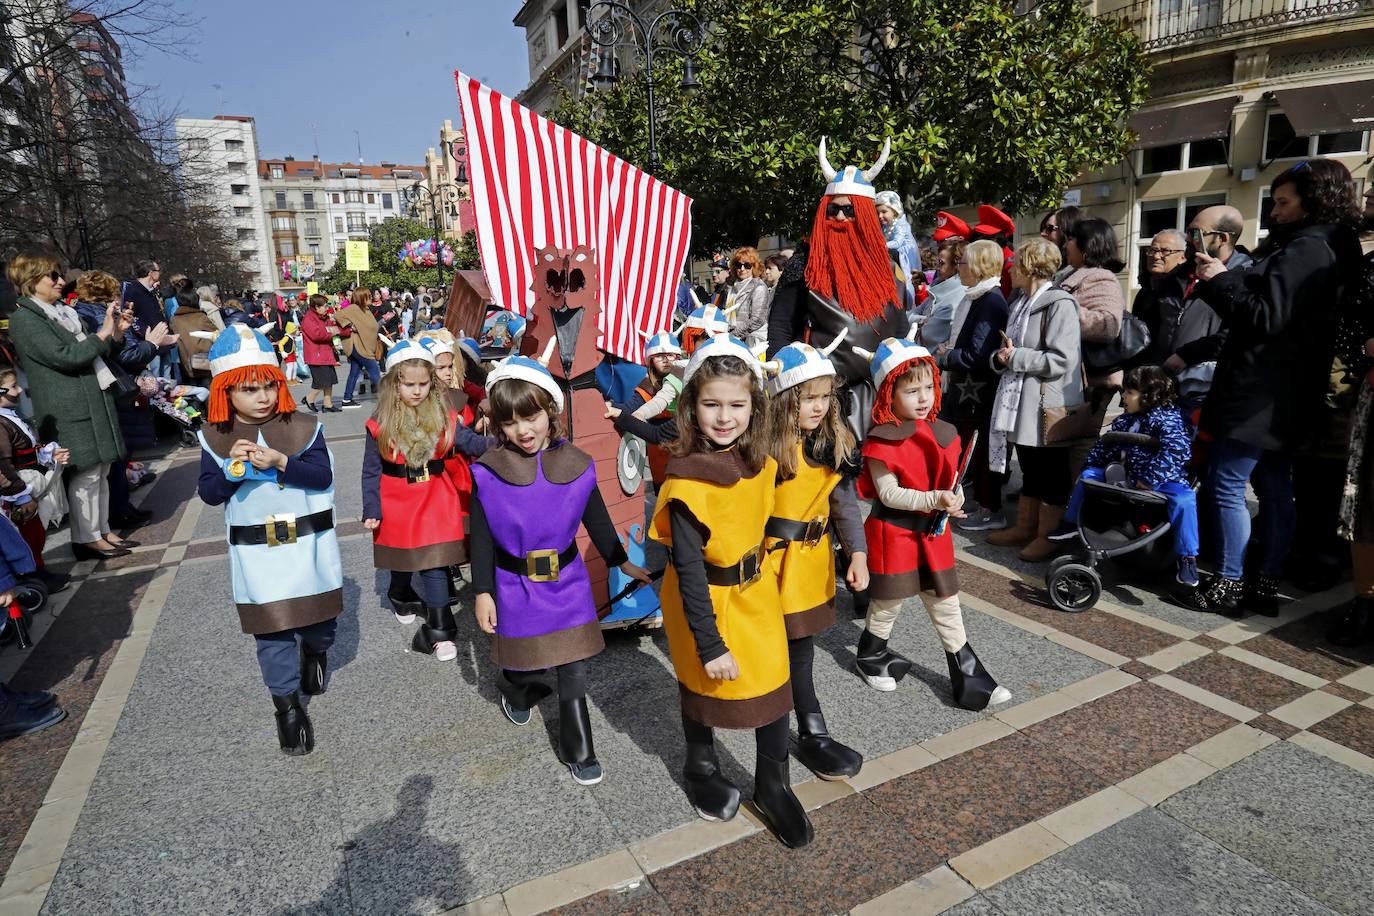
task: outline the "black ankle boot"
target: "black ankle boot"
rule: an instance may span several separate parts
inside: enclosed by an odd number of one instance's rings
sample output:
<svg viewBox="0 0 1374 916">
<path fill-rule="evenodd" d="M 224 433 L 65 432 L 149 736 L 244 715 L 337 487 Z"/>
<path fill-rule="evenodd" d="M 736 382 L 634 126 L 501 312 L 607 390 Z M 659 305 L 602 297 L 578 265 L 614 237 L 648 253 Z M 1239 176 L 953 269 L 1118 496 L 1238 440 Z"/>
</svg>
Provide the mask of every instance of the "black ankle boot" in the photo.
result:
<svg viewBox="0 0 1374 916">
<path fill-rule="evenodd" d="M 1242 602 L 1244 589 L 1240 581 L 1217 576 L 1197 588 L 1174 593 L 1174 600 L 1184 607 L 1194 610 L 1219 614 L 1232 619 L 1239 619 L 1245 617 L 1245 609 Z"/>
<path fill-rule="evenodd" d="M 898 682 L 903 679 L 912 667 L 912 662 L 889 648 L 887 639 L 878 637 L 865 629 L 861 635 L 856 652 L 856 669 L 863 675 L 870 677 L 886 677 Z"/>
<path fill-rule="evenodd" d="M 273 695 L 272 699 L 276 710 L 275 715 L 280 745 L 283 753 L 292 756 L 302 756 L 314 750 L 313 728 L 305 709 L 301 704 L 299 692 L 294 692 L 284 696 Z"/>
<path fill-rule="evenodd" d="M 1242 603 L 1245 609 L 1262 616 L 1277 617 L 1279 612 L 1279 579 L 1261 574 L 1244 583 Z"/>
<path fill-rule="evenodd" d="M 822 712 L 807 713 L 797 712 L 798 734 L 796 756 L 803 764 L 820 778 L 828 780 L 837 780 L 857 775 L 863 765 L 863 756 L 856 751 L 834 740 L 828 733 Z"/>
<path fill-rule="evenodd" d="M 713 744 L 688 743 L 684 771 L 686 789 L 689 800 L 701 818 L 714 821 L 729 821 L 735 817 L 741 800 L 740 790 L 720 773 L 718 761 Z"/>
<path fill-rule="evenodd" d="M 327 669 L 327 651 L 313 652 L 302 642 L 300 657 L 301 676 L 300 681 L 302 692 L 308 695 L 317 695 L 324 692 Z"/>
<path fill-rule="evenodd" d="M 593 744 L 589 714 L 586 697 L 580 697 L 573 699 L 560 700 L 560 751 L 563 761 L 569 768 L 576 783 L 586 786 L 598 784 L 602 779 L 602 769 L 596 758 Z"/>
<path fill-rule="evenodd" d="M 757 759 L 754 798 L 754 805 L 762 820 L 782 843 L 792 849 L 807 846 L 813 838 L 813 830 L 804 808 L 793 792 L 790 785 L 788 760 L 776 761 L 760 754 Z"/>
<path fill-rule="evenodd" d="M 975 711 L 984 710 L 992 701 L 997 691 L 1002 690 L 978 658 L 968 642 L 956 653 L 946 653 L 953 697 L 956 704 L 963 708 Z M 1009 692 L 1005 691 L 996 701 L 1001 702 L 1009 697 Z"/>
<path fill-rule="evenodd" d="M 1357 648 L 1374 639 L 1374 598 L 1358 597 L 1348 605 L 1328 632 L 1328 640 L 1338 646 L 1346 648 Z"/>
<path fill-rule="evenodd" d="M 396 614 L 404 616 L 420 614 L 423 608 L 422 601 L 408 580 L 402 587 L 389 586 L 387 596 Z"/>
<path fill-rule="evenodd" d="M 451 608 L 445 607 L 423 607 L 425 621 L 416 632 L 412 642 L 415 651 L 433 654 L 436 644 L 447 641 L 452 643 L 456 636 L 456 623 Z"/>
</svg>

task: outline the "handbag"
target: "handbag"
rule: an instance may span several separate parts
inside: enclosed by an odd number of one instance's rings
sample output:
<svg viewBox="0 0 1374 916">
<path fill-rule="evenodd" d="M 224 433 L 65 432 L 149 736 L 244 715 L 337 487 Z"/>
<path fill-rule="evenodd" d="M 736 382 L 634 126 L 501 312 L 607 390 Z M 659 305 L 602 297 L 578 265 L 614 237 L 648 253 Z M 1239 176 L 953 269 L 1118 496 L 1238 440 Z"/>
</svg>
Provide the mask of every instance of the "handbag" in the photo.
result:
<svg viewBox="0 0 1374 916">
<path fill-rule="evenodd" d="M 1100 430 L 1095 412 L 1086 398 L 1083 403 L 1070 407 L 1063 406 L 1045 407 L 1045 384 L 1043 380 L 1040 384 L 1040 407 L 1041 437 L 1044 445 L 1048 446 L 1091 437 L 1096 438 Z M 1048 305 L 1042 314 L 1041 331 L 1038 349 L 1044 352 L 1050 310 Z M 1080 360 L 1080 381 L 1086 390 L 1086 371 Z"/>
<path fill-rule="evenodd" d="M 1082 362 L 1097 374 L 1105 374 L 1133 367 L 1140 362 L 1150 347 L 1152 338 L 1147 324 L 1131 312 L 1124 312 L 1117 337 L 1111 341 L 1102 343 L 1085 342 L 1082 346 Z"/>
<path fill-rule="evenodd" d="M 127 405 L 131 403 L 141 395 L 141 390 L 134 377 L 128 373 L 115 359 L 109 358 L 105 362 L 113 377 L 113 381 L 108 390 L 117 403 Z"/>
</svg>

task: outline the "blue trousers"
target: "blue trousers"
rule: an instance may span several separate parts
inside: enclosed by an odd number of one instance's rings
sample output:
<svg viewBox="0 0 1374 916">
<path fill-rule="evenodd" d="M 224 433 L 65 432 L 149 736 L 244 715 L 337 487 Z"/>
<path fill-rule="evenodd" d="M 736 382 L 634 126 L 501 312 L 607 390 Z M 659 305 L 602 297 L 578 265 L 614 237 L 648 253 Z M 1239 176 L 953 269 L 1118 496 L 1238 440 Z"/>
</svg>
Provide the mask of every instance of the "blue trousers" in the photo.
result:
<svg viewBox="0 0 1374 916">
<path fill-rule="evenodd" d="M 1180 482 L 1166 482 L 1153 489 L 1167 497 L 1167 513 L 1174 535 L 1176 557 L 1196 557 L 1199 551 L 1199 540 L 1196 496 L 1187 484 Z M 1085 489 L 1081 480 L 1104 480 L 1104 470 L 1099 468 L 1085 468 L 1073 489 L 1065 515 L 1065 521 L 1076 524 L 1085 495 Z"/>
<path fill-rule="evenodd" d="M 300 657 L 298 640 L 316 653 L 327 650 L 334 641 L 337 619 L 331 619 L 310 625 L 255 636 L 257 656 L 265 685 L 274 696 L 284 696 L 297 691 L 300 686 Z"/>
<path fill-rule="evenodd" d="M 412 575 L 418 575 L 419 587 L 415 590 L 426 607 L 447 607 L 449 598 L 449 577 L 448 570 L 444 568 L 435 568 L 414 573 L 402 571 L 391 571 L 391 587 L 399 591 L 406 584 L 412 583 Z"/>
<path fill-rule="evenodd" d="M 1243 577 L 1245 553 L 1251 534 L 1251 519 L 1245 499 L 1247 482 L 1253 485 L 1259 505 L 1260 572 L 1266 576 L 1280 577 L 1296 522 L 1291 473 L 1292 460 L 1289 454 L 1261 449 L 1233 439 L 1220 439 L 1213 443 L 1206 473 L 1215 513 L 1216 563 L 1218 575 L 1237 581 Z"/>
<path fill-rule="evenodd" d="M 363 358 L 355 352 L 349 355 L 348 359 L 350 367 L 346 381 L 344 393 L 344 400 L 351 400 L 357 383 L 363 372 L 365 371 L 373 387 L 374 395 L 379 388 L 381 375 L 377 360 Z"/>
</svg>

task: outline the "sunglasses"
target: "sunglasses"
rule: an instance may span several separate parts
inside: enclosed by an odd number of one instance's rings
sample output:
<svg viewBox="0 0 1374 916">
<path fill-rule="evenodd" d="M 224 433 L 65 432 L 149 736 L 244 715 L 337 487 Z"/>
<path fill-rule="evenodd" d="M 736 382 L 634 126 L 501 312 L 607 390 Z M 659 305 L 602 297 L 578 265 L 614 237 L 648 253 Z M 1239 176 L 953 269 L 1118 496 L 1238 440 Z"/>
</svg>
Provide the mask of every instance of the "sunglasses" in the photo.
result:
<svg viewBox="0 0 1374 916">
<path fill-rule="evenodd" d="M 55 283 L 59 283 L 63 282 L 63 275 L 58 271 L 53 270 L 47 274 L 47 278 Z"/>
<path fill-rule="evenodd" d="M 749 263 L 741 262 L 734 265 L 734 269 L 737 270 L 744 269 L 748 270 L 752 270 L 756 265 Z"/>
<path fill-rule="evenodd" d="M 833 202 L 827 205 L 826 212 L 827 219 L 837 219 L 842 216 L 847 219 L 854 219 L 856 214 L 855 207 L 852 203 L 848 204 L 839 204 Z"/>
</svg>

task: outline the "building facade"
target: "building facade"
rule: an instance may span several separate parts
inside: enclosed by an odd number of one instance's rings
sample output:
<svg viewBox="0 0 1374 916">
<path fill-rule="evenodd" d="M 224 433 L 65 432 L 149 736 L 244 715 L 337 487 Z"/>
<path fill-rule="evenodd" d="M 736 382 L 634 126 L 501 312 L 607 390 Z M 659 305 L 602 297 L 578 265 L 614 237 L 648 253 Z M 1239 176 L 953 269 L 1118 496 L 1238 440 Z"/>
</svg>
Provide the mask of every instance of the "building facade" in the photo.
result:
<svg viewBox="0 0 1374 916">
<path fill-rule="evenodd" d="M 219 115 L 209 119 L 179 118 L 176 122 L 177 141 L 186 185 L 206 205 L 223 214 L 237 241 L 239 258 L 253 288 L 261 290 L 277 288 L 270 240 L 267 235 L 257 168 L 258 150 L 254 118 L 247 116 Z"/>
<path fill-rule="evenodd" d="M 411 194 L 415 217 L 432 226 L 436 224 L 436 208 L 438 212 L 437 224 L 444 238 L 456 239 L 475 228 L 468 174 L 468 156 L 464 132 L 454 128 L 451 121 L 445 120 L 440 128 L 438 149 L 430 148 L 426 152 L 423 176 Z"/>
</svg>

